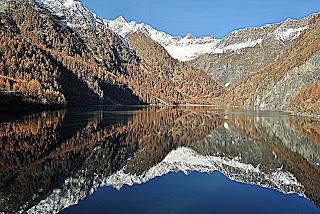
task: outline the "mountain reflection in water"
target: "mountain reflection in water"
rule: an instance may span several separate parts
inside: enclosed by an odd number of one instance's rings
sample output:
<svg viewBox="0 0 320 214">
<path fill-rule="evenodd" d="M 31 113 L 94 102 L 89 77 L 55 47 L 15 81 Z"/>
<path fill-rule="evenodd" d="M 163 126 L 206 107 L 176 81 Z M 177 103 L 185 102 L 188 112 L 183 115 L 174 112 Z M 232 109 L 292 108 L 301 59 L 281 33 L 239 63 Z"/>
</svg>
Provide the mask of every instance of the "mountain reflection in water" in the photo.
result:
<svg viewBox="0 0 320 214">
<path fill-rule="evenodd" d="M 216 110 L 207 107 L 179 108 L 127 108 L 113 109 L 109 107 L 101 107 L 97 109 L 71 110 L 45 112 L 4 121 L 0 125 L 0 212 L 9 213 L 23 212 L 34 213 L 54 213 L 76 204 L 102 186 L 111 186 L 119 190 L 125 185 L 143 184 L 156 177 L 181 171 L 187 174 L 193 171 L 209 173 L 217 170 L 231 179 L 244 183 L 253 184 L 276 189 L 284 193 L 297 193 L 307 198 L 320 207 L 320 123 L 307 118 L 296 117 L 278 113 L 256 114 L 252 112 L 233 113 Z"/>
</svg>

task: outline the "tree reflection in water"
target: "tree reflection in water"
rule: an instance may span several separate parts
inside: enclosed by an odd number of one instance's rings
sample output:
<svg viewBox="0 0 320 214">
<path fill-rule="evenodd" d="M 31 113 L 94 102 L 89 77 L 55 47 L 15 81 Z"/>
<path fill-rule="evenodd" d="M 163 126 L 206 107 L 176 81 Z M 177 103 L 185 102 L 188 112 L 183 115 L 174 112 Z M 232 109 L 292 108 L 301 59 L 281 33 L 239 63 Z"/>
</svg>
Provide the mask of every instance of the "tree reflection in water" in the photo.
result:
<svg viewBox="0 0 320 214">
<path fill-rule="evenodd" d="M 210 172 L 218 170 L 233 179 L 246 183 L 251 183 L 277 189 L 283 192 L 297 192 L 320 206 L 320 125 L 317 121 L 281 114 L 271 113 L 262 115 L 245 112 L 234 114 L 205 107 L 175 108 L 150 108 L 116 109 L 103 107 L 83 110 L 70 110 L 43 112 L 0 123 L 0 212 L 13 213 L 20 211 L 39 212 L 57 212 L 78 202 L 101 186 L 110 185 L 120 189 L 122 185 L 143 183 L 155 177 L 164 175 L 170 171 L 191 171 Z"/>
</svg>

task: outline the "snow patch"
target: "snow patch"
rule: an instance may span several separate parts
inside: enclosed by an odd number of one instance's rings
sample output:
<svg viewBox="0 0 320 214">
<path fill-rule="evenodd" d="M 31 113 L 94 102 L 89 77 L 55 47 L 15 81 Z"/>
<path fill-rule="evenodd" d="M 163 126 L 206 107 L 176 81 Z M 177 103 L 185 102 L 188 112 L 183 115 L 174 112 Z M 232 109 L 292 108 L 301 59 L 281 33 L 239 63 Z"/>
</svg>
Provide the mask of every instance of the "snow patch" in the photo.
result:
<svg viewBox="0 0 320 214">
<path fill-rule="evenodd" d="M 224 128 L 228 130 L 229 130 L 229 126 L 227 122 L 224 122 Z"/>
<path fill-rule="evenodd" d="M 309 28 L 308 26 L 303 26 L 305 27 L 295 28 L 281 29 L 277 29 L 274 33 L 277 40 L 282 42 L 287 41 L 291 41 L 299 37 L 301 33 L 305 30 Z"/>
<path fill-rule="evenodd" d="M 225 53 L 229 51 L 237 52 L 238 51 L 245 48 L 254 47 L 261 44 L 263 41 L 263 39 L 259 39 L 255 40 L 250 40 L 243 42 L 233 44 L 225 46 L 219 47 L 218 47 L 212 52 L 215 53 L 221 53 L 219 54 Z"/>
<path fill-rule="evenodd" d="M 60 17 L 65 18 L 66 25 L 70 27 L 71 28 L 79 28 L 86 29 L 98 27 L 102 27 L 101 24 L 104 26 L 103 21 L 93 13 L 90 12 L 81 2 L 74 0 L 37 0 L 37 2 L 41 4 L 46 8 L 52 13 Z"/>
<path fill-rule="evenodd" d="M 196 44 L 184 45 L 182 46 L 174 44 L 166 46 L 163 47 L 167 50 L 167 51 L 172 57 L 181 61 L 188 61 L 196 58 L 204 54 L 210 53 L 215 49 L 216 45 L 216 43 L 210 43 L 206 44 Z"/>
</svg>

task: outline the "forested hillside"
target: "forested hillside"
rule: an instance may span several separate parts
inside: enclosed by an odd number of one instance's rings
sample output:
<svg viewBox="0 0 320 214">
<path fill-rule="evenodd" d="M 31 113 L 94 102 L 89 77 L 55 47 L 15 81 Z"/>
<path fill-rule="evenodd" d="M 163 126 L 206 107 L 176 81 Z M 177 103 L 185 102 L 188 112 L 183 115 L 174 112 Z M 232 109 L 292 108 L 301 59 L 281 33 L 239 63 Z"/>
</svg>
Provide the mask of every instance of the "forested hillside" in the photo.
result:
<svg viewBox="0 0 320 214">
<path fill-rule="evenodd" d="M 66 105 L 113 104 L 149 104 L 162 102 L 166 104 L 207 103 L 208 94 L 217 95 L 223 90 L 204 71 L 193 72 L 194 76 L 200 75 L 205 81 L 200 84 L 192 77 L 188 75 L 189 66 L 179 66 L 181 76 L 186 72 L 182 82 L 173 82 L 169 76 L 171 71 L 164 67 L 155 68 L 156 64 L 144 64 L 141 59 L 130 46 L 130 49 L 125 41 L 101 23 L 97 17 L 93 22 L 93 15 L 84 8 L 84 14 L 80 19 L 72 20 L 68 18 L 70 10 L 62 10 L 65 16 L 57 16 L 50 8 L 36 1 L 7 0 L 2 3 L 1 20 L 1 64 L 0 83 L 2 93 L 18 96 L 27 101 L 47 105 L 57 104 Z M 214 91 L 204 93 L 205 87 Z M 71 27 L 68 21 L 75 22 Z M 79 7 L 84 7 L 78 1 Z M 75 24 L 83 22 L 81 26 Z M 188 88 L 192 88 L 189 93 Z"/>
</svg>

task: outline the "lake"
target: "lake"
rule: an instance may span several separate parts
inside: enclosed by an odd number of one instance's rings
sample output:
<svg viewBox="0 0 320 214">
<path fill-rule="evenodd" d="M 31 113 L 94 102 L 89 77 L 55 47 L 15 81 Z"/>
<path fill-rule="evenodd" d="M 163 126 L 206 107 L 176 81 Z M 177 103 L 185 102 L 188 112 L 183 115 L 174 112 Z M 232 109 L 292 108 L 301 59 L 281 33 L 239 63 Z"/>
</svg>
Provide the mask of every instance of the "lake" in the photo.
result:
<svg viewBox="0 0 320 214">
<path fill-rule="evenodd" d="M 300 214 L 320 213 L 320 122 L 309 118 L 295 116 L 280 112 L 220 110 L 209 107 L 182 107 L 178 108 L 142 107 L 115 107 L 102 106 L 79 109 L 69 109 L 23 114 L 1 114 L 0 119 L 0 213 L 7 213 L 172 213 L 255 213 L 281 213 Z"/>
</svg>

